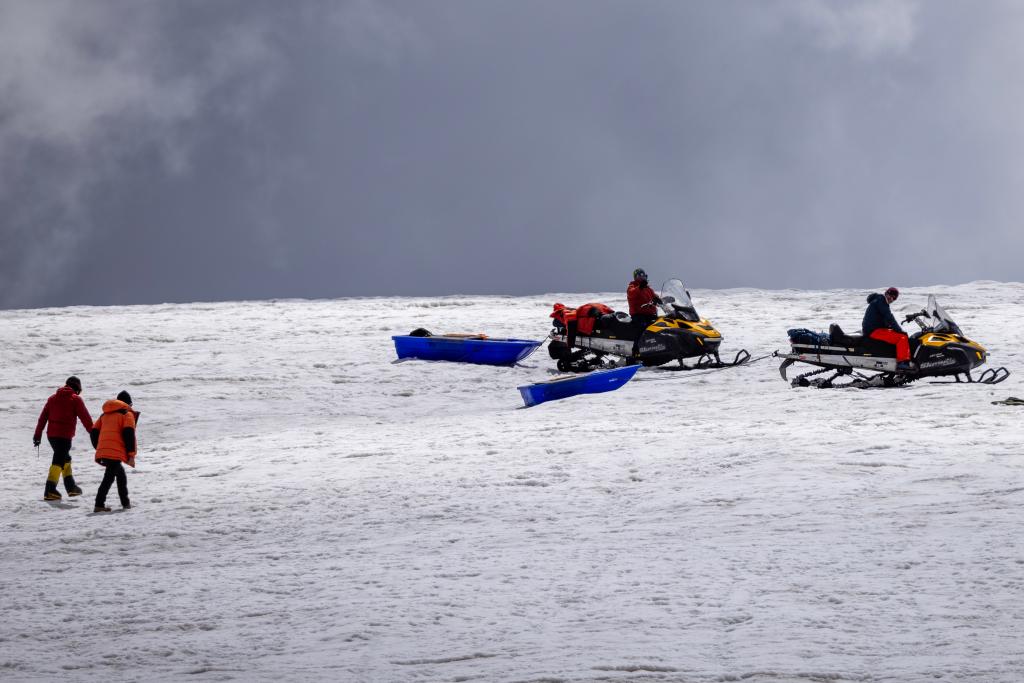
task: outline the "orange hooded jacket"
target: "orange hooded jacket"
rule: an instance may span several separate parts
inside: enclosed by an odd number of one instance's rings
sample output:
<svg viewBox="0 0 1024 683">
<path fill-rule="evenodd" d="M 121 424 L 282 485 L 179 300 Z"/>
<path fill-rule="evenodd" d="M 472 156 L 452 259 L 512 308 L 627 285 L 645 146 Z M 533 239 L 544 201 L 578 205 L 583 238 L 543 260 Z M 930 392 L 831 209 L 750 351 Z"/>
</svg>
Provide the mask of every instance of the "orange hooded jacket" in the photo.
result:
<svg viewBox="0 0 1024 683">
<path fill-rule="evenodd" d="M 92 433 L 93 443 L 96 448 L 95 458 L 98 463 L 102 459 L 122 461 L 134 467 L 136 451 L 135 426 L 138 413 L 132 410 L 130 405 L 118 400 L 108 400 L 102 406 L 103 415 L 94 423 Z"/>
</svg>

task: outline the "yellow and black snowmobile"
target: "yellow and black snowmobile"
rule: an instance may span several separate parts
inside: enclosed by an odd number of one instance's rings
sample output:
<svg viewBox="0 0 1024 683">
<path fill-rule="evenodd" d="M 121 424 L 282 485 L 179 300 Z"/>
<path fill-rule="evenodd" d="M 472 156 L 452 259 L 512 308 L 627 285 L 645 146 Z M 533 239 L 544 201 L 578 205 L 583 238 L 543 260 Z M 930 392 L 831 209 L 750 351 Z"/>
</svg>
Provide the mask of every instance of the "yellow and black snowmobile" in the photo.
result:
<svg viewBox="0 0 1024 683">
<path fill-rule="evenodd" d="M 820 388 L 847 386 L 866 388 L 900 386 L 924 377 L 954 376 L 955 380 L 949 383 L 970 382 L 996 384 L 1006 379 L 1011 373 L 1004 367 L 986 369 L 977 379 L 970 373 L 986 362 L 988 353 L 984 347 L 966 337 L 960 328 L 937 302 L 934 295 L 929 295 L 926 309 L 906 316 L 904 323 L 917 322 L 921 330 L 909 337 L 911 362 L 902 367 L 897 363 L 894 345 L 858 335 L 848 335 L 836 324 L 832 324 L 828 334 L 816 333 L 805 330 L 790 330 L 791 353 L 775 353 L 784 359 L 779 369 L 783 379 L 787 379 L 787 369 L 796 362 L 805 363 L 821 368 L 791 379 L 792 386 L 814 386 Z M 850 381 L 839 384 L 835 381 L 841 377 L 849 377 Z M 829 372 L 833 374 L 815 378 Z"/>
<path fill-rule="evenodd" d="M 711 323 L 697 314 L 690 295 L 679 279 L 672 279 L 663 285 L 660 304 L 663 314 L 642 331 L 637 349 L 637 358 L 632 357 L 637 333 L 628 314 L 614 311 L 602 303 L 588 303 L 574 309 L 556 303 L 552 315 L 554 329 L 550 335 L 549 354 L 561 372 L 586 371 L 608 365 L 609 360 L 617 362 L 638 362 L 646 366 L 659 366 L 677 360 L 679 369 L 715 368 L 743 364 L 751 358 L 746 350 L 739 351 L 731 363 L 723 363 L 718 354 L 723 337 Z M 688 365 L 683 361 L 696 358 L 696 363 Z"/>
</svg>

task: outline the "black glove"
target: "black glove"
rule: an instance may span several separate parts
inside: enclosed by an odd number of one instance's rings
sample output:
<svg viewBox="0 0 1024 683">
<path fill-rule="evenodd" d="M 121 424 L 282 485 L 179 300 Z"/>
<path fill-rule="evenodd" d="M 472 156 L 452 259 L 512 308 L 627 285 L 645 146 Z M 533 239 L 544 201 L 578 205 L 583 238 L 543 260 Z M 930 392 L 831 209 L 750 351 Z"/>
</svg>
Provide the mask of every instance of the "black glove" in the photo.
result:
<svg viewBox="0 0 1024 683">
<path fill-rule="evenodd" d="M 41 443 L 41 439 L 39 438 L 35 438 L 34 436 L 33 441 L 33 446 L 38 447 L 39 447 Z"/>
<path fill-rule="evenodd" d="M 653 300 L 655 304 L 660 305 L 664 304 L 661 298 L 657 296 L 655 296 Z"/>
<path fill-rule="evenodd" d="M 904 319 L 904 323 L 908 323 L 914 320 L 919 314 L 908 314 Z"/>
</svg>

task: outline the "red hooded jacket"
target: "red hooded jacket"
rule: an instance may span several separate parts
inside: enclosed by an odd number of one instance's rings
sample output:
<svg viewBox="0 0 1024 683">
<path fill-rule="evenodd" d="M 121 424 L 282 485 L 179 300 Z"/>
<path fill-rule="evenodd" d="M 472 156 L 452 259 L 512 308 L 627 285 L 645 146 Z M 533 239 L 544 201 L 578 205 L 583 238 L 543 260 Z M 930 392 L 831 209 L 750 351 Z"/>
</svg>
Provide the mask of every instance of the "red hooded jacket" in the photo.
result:
<svg viewBox="0 0 1024 683">
<path fill-rule="evenodd" d="M 627 292 L 627 298 L 629 305 L 629 313 L 631 316 L 636 315 L 648 315 L 657 316 L 658 312 L 655 302 L 656 295 L 646 282 L 634 280 L 628 285 Z"/>
<path fill-rule="evenodd" d="M 54 393 L 47 401 L 40 414 L 33 438 L 40 441 L 44 426 L 48 437 L 72 439 L 76 431 L 76 420 L 80 420 L 87 431 L 91 431 L 94 423 L 84 403 L 71 387 L 63 386 Z"/>
</svg>

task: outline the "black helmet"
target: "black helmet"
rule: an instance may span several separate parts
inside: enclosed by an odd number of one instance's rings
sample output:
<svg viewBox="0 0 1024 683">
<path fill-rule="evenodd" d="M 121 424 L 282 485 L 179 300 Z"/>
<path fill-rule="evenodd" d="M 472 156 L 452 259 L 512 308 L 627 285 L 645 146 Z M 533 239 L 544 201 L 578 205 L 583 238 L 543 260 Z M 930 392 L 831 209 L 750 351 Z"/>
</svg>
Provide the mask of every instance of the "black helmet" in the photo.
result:
<svg viewBox="0 0 1024 683">
<path fill-rule="evenodd" d="M 648 280 L 648 276 L 645 270 L 641 268 L 636 268 L 633 272 L 633 280 Z"/>
<path fill-rule="evenodd" d="M 132 404 L 132 399 L 130 395 L 127 391 L 123 390 L 116 396 L 117 400 L 121 401 L 131 406 Z"/>
</svg>

